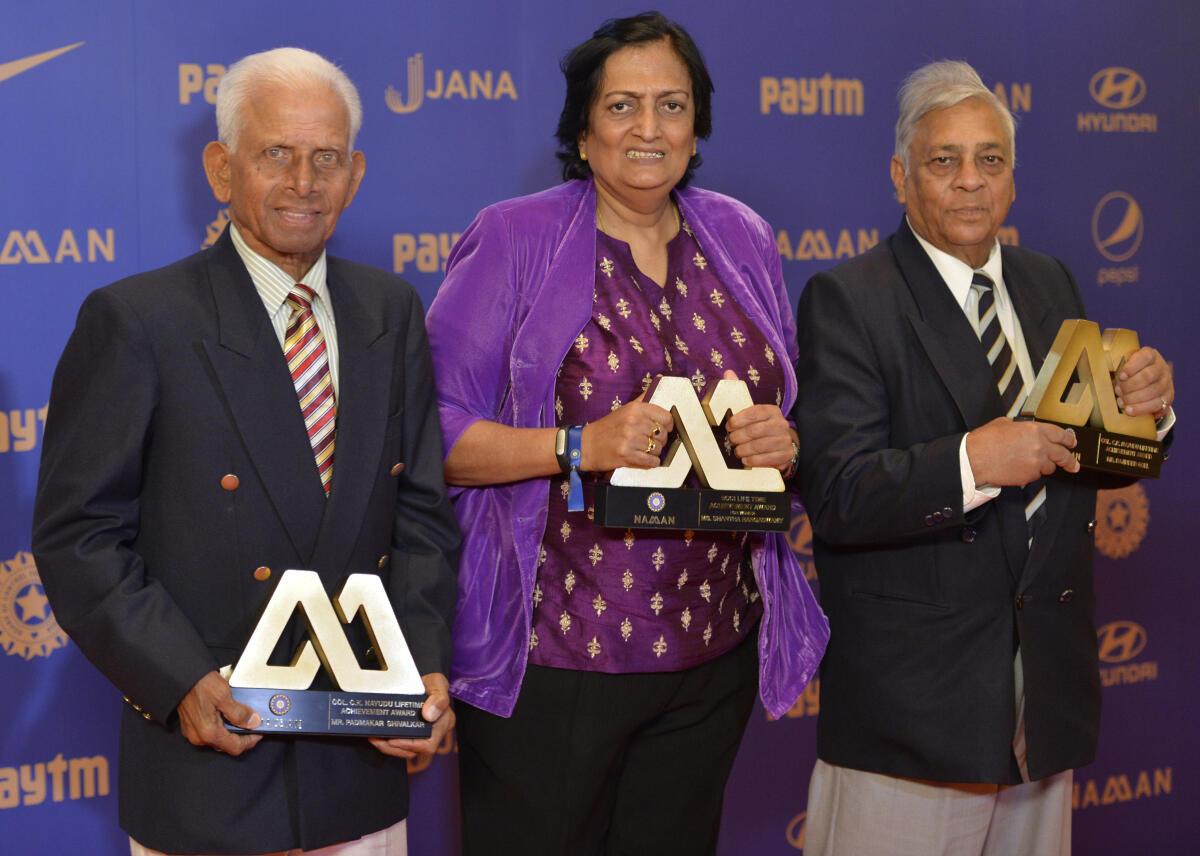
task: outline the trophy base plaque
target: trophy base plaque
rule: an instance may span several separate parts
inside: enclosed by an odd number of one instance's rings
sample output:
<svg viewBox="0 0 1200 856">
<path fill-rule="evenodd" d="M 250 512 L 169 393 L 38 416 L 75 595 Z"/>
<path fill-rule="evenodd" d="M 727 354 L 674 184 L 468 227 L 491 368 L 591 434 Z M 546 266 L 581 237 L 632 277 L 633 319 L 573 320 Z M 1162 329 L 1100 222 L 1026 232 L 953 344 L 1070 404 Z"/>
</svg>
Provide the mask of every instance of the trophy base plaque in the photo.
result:
<svg viewBox="0 0 1200 856">
<path fill-rule="evenodd" d="M 791 519 L 791 495 L 783 492 L 726 491 L 706 489 L 677 489 L 608 485 L 597 487 L 595 499 L 595 520 L 602 526 L 615 528 L 736 531 L 788 531 Z"/>
<path fill-rule="evenodd" d="M 1077 443 L 1074 453 L 1083 468 L 1109 473 L 1144 478 L 1159 478 L 1163 457 L 1162 444 L 1155 440 L 1115 433 L 1090 426 L 1075 426 L 1054 422 L 1061 427 L 1069 428 L 1075 432 Z"/>
<path fill-rule="evenodd" d="M 431 736 L 433 725 L 422 718 L 421 708 L 427 696 L 423 694 L 405 695 L 315 690 L 285 690 L 258 688 L 231 687 L 234 699 L 253 708 L 262 718 L 262 724 L 256 729 L 245 729 L 227 724 L 229 730 L 240 733 L 277 733 L 422 739 Z"/>
</svg>

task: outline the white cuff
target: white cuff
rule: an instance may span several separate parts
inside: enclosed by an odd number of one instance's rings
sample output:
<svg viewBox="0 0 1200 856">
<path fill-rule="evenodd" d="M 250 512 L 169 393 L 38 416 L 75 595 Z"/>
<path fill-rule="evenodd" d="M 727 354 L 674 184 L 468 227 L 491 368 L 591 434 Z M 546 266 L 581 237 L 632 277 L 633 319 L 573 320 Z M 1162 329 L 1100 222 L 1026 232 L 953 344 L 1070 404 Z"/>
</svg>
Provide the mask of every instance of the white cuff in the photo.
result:
<svg viewBox="0 0 1200 856">
<path fill-rule="evenodd" d="M 963 510 L 964 514 L 999 496 L 1001 488 L 987 485 L 977 486 L 967 451 L 967 438 L 965 433 L 960 445 L 959 456 L 960 469 L 963 497 Z"/>
<path fill-rule="evenodd" d="M 1165 415 L 1156 423 L 1157 431 L 1157 439 L 1160 443 L 1175 425 L 1176 417 L 1173 408 L 1169 406 Z"/>
</svg>

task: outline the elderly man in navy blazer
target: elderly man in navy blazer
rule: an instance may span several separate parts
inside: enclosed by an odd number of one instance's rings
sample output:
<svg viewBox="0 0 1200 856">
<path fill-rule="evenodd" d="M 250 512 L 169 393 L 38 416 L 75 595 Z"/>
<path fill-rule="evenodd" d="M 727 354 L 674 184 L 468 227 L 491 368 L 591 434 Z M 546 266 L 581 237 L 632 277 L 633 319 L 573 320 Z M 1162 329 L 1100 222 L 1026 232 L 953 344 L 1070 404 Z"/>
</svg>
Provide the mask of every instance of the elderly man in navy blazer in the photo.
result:
<svg viewBox="0 0 1200 856">
<path fill-rule="evenodd" d="M 1063 319 L 1085 317 L 1080 295 L 1067 269 L 1055 258 L 997 242 L 996 236 L 1015 198 L 1013 117 L 966 63 L 938 62 L 915 71 L 902 88 L 891 177 L 905 214 L 896 233 L 871 251 L 809 281 L 799 306 L 799 396 L 793 413 L 802 439 L 802 493 L 813 524 L 816 565 L 832 635 L 822 669 L 817 763 L 810 789 L 805 853 L 857 856 L 948 853 L 1026 856 L 1070 852 L 1071 770 L 1094 758 L 1100 703 L 1091 560 L 1097 477 L 1078 470 L 1073 431 L 1015 419 Z M 1119 403 L 1129 415 L 1155 414 L 1163 434 L 1173 421 L 1171 369 L 1153 347 L 1129 357 L 1115 385 Z"/>
<path fill-rule="evenodd" d="M 458 534 L 442 480 L 442 454 L 422 308 L 412 287 L 388 273 L 326 256 L 325 245 L 363 178 L 365 158 L 352 147 L 363 113 L 356 89 L 340 70 L 314 53 L 286 48 L 247 57 L 231 67 L 218 90 L 218 140 L 204 149 L 204 168 L 217 200 L 229 205 L 231 224 L 211 250 L 98 290 L 87 298 L 54 377 L 35 514 L 34 553 L 58 619 L 84 653 L 127 697 L 121 726 L 120 819 L 136 853 L 258 853 L 325 848 L 320 853 L 405 853 L 406 758 L 432 752 L 453 725 L 447 690 Z M 279 578 L 287 568 L 312 569 L 333 593 L 352 572 L 381 576 L 429 695 L 422 712 L 435 728 L 426 741 L 234 734 L 224 724 L 255 726 L 261 713 L 235 702 L 219 669 L 236 659 Z M 358 657 L 369 663 L 369 638 L 353 625 L 346 630 Z M 279 646 L 290 654 L 305 632 L 298 626 Z"/>
</svg>

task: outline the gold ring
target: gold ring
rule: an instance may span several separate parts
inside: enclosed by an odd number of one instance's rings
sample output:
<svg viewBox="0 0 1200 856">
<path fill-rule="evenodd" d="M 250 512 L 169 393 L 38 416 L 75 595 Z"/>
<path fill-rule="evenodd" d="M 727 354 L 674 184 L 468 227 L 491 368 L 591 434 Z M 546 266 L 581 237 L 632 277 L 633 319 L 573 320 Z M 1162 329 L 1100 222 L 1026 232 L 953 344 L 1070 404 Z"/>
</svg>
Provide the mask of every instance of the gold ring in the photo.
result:
<svg viewBox="0 0 1200 856">
<path fill-rule="evenodd" d="M 647 453 L 652 453 L 657 449 L 657 445 L 653 439 L 648 438 L 648 442 L 645 451 Z"/>
<path fill-rule="evenodd" d="M 654 422 L 654 428 L 652 432 L 651 437 L 656 437 L 660 435 L 662 430 L 661 426 L 656 422 Z"/>
</svg>

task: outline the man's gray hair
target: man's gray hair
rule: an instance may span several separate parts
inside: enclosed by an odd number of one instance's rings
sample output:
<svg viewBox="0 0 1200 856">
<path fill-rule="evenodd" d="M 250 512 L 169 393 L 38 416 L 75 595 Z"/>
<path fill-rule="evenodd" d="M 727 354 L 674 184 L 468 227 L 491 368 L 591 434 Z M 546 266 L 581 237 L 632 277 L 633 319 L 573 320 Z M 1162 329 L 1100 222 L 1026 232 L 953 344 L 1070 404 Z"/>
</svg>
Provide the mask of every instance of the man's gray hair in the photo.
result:
<svg viewBox="0 0 1200 856">
<path fill-rule="evenodd" d="M 229 67 L 219 84 L 216 107 L 218 139 L 232 150 L 237 150 L 238 137 L 242 129 L 244 107 L 253 90 L 258 86 L 271 85 L 299 88 L 316 84 L 328 86 L 344 102 L 349 118 L 348 148 L 352 150 L 362 123 L 362 107 L 358 91 L 345 73 L 330 61 L 313 52 L 293 47 L 283 47 L 246 56 Z"/>
<path fill-rule="evenodd" d="M 919 121 L 930 112 L 951 107 L 969 98 L 979 98 L 996 110 L 1007 133 L 1012 160 L 1015 167 L 1015 120 L 1008 108 L 994 93 L 985 86 L 975 69 L 963 61 L 942 60 L 920 67 L 907 77 L 900 89 L 898 96 L 900 110 L 895 129 L 895 154 L 908 172 L 909 166 L 909 149 Z"/>
</svg>

